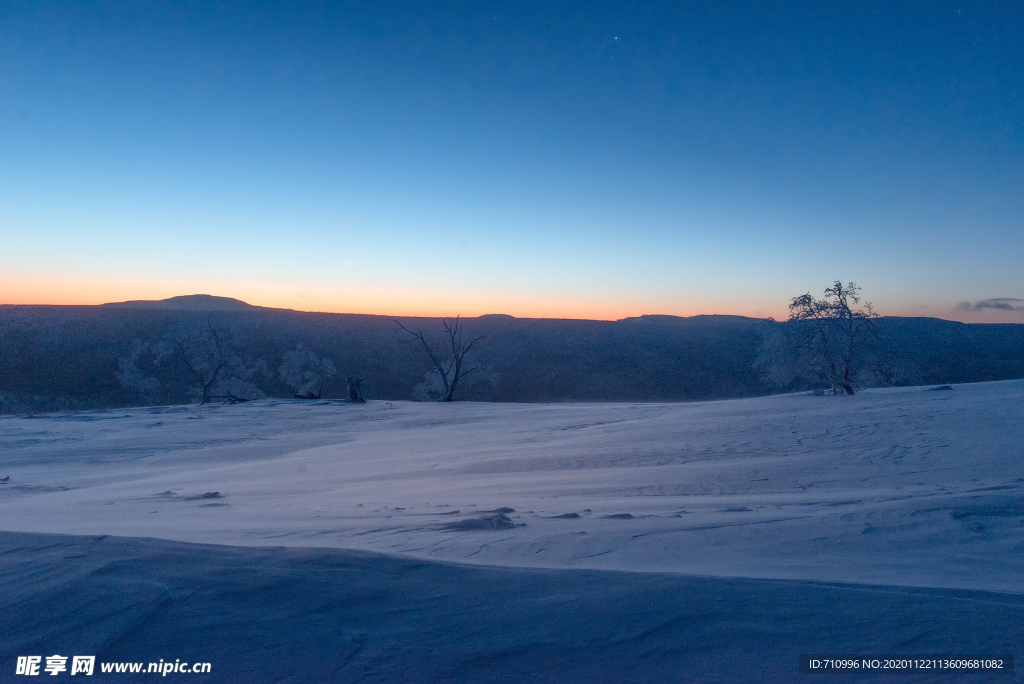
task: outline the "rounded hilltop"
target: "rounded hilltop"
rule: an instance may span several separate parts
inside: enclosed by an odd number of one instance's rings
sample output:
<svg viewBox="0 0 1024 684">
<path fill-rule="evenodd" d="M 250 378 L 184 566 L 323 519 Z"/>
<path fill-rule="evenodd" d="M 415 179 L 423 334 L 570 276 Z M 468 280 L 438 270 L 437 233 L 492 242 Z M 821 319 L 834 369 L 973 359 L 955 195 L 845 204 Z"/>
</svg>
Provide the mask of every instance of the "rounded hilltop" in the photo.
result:
<svg viewBox="0 0 1024 684">
<path fill-rule="evenodd" d="M 173 297 L 161 300 L 137 300 L 113 303 L 109 303 L 102 305 L 107 307 L 172 310 L 207 311 L 239 311 L 252 310 L 260 308 L 237 299 L 205 294 L 193 294 Z"/>
</svg>

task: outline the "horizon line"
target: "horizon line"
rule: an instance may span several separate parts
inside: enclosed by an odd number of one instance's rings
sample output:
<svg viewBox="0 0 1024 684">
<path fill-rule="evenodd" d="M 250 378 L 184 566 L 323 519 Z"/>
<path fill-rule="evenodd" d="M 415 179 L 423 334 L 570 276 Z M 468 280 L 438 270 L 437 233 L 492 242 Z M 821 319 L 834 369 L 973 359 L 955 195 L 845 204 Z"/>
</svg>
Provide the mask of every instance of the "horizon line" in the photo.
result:
<svg viewBox="0 0 1024 684">
<path fill-rule="evenodd" d="M 600 318 L 548 315 L 523 316 L 494 311 L 481 314 L 465 314 L 381 313 L 362 311 L 338 311 L 303 309 L 255 304 L 236 298 L 202 293 L 178 295 L 162 299 L 133 299 L 120 301 L 93 303 L 13 302 L 0 302 L 1 307 L 100 307 L 153 310 L 161 310 L 169 312 L 243 313 L 249 310 L 283 311 L 299 313 L 347 316 L 370 316 L 386 318 L 450 319 L 454 318 L 471 319 L 490 317 L 505 317 L 518 320 L 547 320 L 617 322 L 634 319 L 659 317 L 684 319 L 702 317 L 727 317 L 776 322 L 785 322 L 790 319 L 770 316 L 729 313 L 700 313 L 684 315 L 668 313 L 645 313 L 615 318 Z M 929 315 L 885 314 L 878 318 L 912 318 L 931 319 L 973 325 L 1024 325 L 1024 321 L 1018 322 L 996 321 L 968 321 L 943 316 Z M 204 298 L 221 301 L 225 304 L 233 303 L 240 308 L 216 308 L 210 309 L 164 306 L 159 305 L 191 298 Z"/>
</svg>

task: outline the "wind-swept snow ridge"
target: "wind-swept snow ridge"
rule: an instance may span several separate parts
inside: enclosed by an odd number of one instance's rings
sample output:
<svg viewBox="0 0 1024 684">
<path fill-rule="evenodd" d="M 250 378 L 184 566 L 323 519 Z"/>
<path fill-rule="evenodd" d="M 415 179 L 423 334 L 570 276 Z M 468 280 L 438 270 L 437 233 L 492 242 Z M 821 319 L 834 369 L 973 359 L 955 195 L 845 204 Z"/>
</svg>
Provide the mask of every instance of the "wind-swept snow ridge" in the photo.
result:
<svg viewBox="0 0 1024 684">
<path fill-rule="evenodd" d="M 722 684 L 737 682 L 799 682 L 798 653 L 917 652 L 1019 653 L 1024 639 L 1024 607 L 1018 595 L 973 591 L 590 571 L 559 572 L 436 563 L 335 549 L 231 547 L 151 540 L 0 533 L 1 614 L 10 629 L 0 630 L 0 681 L 12 681 L 16 656 L 28 653 L 96 653 L 98 662 L 180 660 L 212 663 L 211 675 L 188 675 L 189 682 L 694 682 Z M 823 681 L 898 682 L 1019 681 L 1019 675 L 881 675 L 874 673 Z M 102 676 L 98 666 L 95 681 L 124 682 L 125 675 Z"/>
</svg>

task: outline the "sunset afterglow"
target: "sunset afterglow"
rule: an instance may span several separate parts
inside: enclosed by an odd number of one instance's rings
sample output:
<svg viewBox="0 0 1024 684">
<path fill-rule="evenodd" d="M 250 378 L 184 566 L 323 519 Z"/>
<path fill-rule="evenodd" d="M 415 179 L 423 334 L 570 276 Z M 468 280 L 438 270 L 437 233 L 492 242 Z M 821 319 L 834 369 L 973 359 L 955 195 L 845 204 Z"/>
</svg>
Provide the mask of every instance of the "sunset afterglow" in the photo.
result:
<svg viewBox="0 0 1024 684">
<path fill-rule="evenodd" d="M 638 12 L 624 6 L 468 5 L 439 13 L 417 5 L 379 11 L 343 4 L 262 7 L 228 3 L 189 16 L 163 4 L 69 6 L 6 2 L 0 11 L 0 304 L 88 304 L 209 292 L 264 306 L 335 312 L 436 315 L 502 313 L 518 316 L 613 319 L 644 314 L 785 316 L 788 299 L 839 279 L 858 282 L 881 314 L 934 316 L 969 321 L 1024 322 L 1024 258 L 1024 138 L 1019 123 L 1022 86 L 1019 8 L 926 6 L 921 12 L 902 5 L 871 12 L 820 4 L 789 12 L 651 3 Z"/>
</svg>

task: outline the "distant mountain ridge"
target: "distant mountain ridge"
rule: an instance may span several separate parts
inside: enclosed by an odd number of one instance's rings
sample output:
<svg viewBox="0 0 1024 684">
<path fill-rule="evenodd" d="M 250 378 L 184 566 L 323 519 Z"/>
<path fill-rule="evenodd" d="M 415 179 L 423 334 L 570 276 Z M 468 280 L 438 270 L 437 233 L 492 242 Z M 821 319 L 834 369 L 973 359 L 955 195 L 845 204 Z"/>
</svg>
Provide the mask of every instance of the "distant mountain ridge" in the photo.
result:
<svg viewBox="0 0 1024 684">
<path fill-rule="evenodd" d="M 134 300 L 105 303 L 97 306 L 108 308 L 147 309 L 166 311 L 211 311 L 224 312 L 247 311 L 298 311 L 290 309 L 283 309 L 254 305 L 234 298 L 204 294 L 191 294 L 172 297 L 160 300 Z M 643 315 L 618 319 L 620 322 L 667 323 L 689 320 L 748 321 L 763 320 L 744 316 L 721 314 L 700 314 L 686 317 L 666 314 L 643 314 Z M 502 313 L 490 313 L 474 317 L 462 318 L 495 321 L 518 319 L 514 316 Z M 573 320 L 588 321 L 592 319 L 556 318 L 552 319 L 538 318 L 526 318 L 521 320 Z M 401 319 L 421 317 L 396 316 Z M 309 311 L 304 313 L 317 314 L 321 312 Z M 348 314 L 326 314 L 330 315 L 350 315 Z M 361 314 L 369 316 L 374 314 Z"/>
<path fill-rule="evenodd" d="M 161 300 L 135 300 L 103 304 L 99 306 L 114 308 L 148 309 L 181 311 L 248 311 L 263 308 L 252 305 L 237 299 L 206 294 L 194 294 L 173 297 Z"/>
<path fill-rule="evenodd" d="M 231 332 L 246 359 L 264 368 L 254 379 L 260 392 L 271 397 L 293 397 L 279 372 L 288 351 L 303 348 L 331 361 L 338 373 L 323 389 L 323 399 L 347 398 L 346 376 L 362 378 L 366 399 L 407 399 L 420 395 L 432 366 L 424 351 L 410 342 L 392 318 L 378 315 L 317 313 L 253 306 L 233 298 L 193 295 L 157 301 L 126 302 L 95 306 L 0 305 L 0 413 L 117 407 L 151 402 L 173 404 L 191 401 L 185 382 L 154 384 L 155 399 L 148 399 L 122 382 L 127 362 L 141 345 L 158 343 L 177 327 L 193 319 Z M 518 318 L 499 314 L 462 318 L 467 335 L 483 338 L 474 350 L 472 363 L 480 368 L 460 390 L 459 398 L 481 401 L 520 402 L 637 401 L 686 401 L 756 396 L 771 393 L 755 365 L 767 337 L 784 330 L 792 323 L 724 315 L 683 317 L 648 315 L 614 321 Z M 1024 378 L 1024 324 L 967 324 L 938 319 L 882 317 L 876 323 L 893 351 L 901 385 L 931 385 Z M 407 327 L 421 328 L 435 345 L 445 342 L 441 318 L 397 317 Z"/>
</svg>

